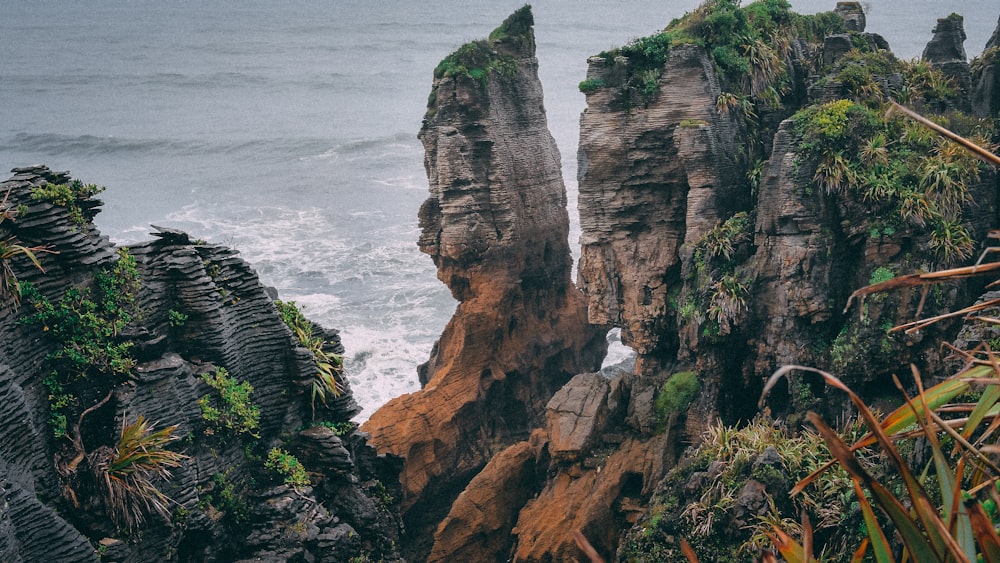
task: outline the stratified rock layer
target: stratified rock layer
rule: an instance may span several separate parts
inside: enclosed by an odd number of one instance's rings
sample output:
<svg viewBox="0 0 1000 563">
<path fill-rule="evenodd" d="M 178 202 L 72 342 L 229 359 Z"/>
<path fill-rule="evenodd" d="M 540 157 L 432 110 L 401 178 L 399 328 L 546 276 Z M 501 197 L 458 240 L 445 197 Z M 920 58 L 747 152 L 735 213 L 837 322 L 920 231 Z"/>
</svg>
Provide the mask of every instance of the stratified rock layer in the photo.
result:
<svg viewBox="0 0 1000 563">
<path fill-rule="evenodd" d="M 959 109 L 968 113 L 971 109 L 969 97 L 972 87 L 969 65 L 964 45 L 967 36 L 964 30 L 964 18 L 960 15 L 953 13 L 947 17 L 938 19 L 934 29 L 932 38 L 925 48 L 922 54 L 922 59 L 932 63 L 934 67 L 938 68 L 947 76 L 954 80 L 956 85 L 963 94 Z"/>
<path fill-rule="evenodd" d="M 1000 115 L 1000 20 L 996 27 L 983 52 L 973 63 L 971 80 L 973 84 L 972 101 L 973 112 L 979 117 L 990 117 Z"/>
<path fill-rule="evenodd" d="M 663 70 L 659 93 L 642 105 L 625 105 L 620 88 L 601 88 L 587 95 L 588 106 L 581 117 L 579 159 L 581 242 L 580 284 L 588 296 L 588 313 L 592 323 L 622 327 L 622 342 L 636 350 L 644 360 L 674 354 L 676 331 L 670 329 L 666 314 L 669 289 L 678 285 L 681 273 L 681 245 L 689 245 L 746 202 L 740 191 L 736 118 L 719 114 L 715 103 L 721 92 L 719 81 L 705 50 L 692 45 L 672 50 Z M 608 66 L 602 57 L 589 60 L 588 79 L 611 82 L 611 74 L 622 72 L 625 59 Z"/>
<path fill-rule="evenodd" d="M 154 240 L 129 246 L 140 276 L 138 304 L 143 316 L 118 336 L 132 343 L 136 366 L 128 380 L 114 387 L 109 403 L 86 416 L 82 429 L 87 451 L 114 445 L 123 422 L 141 416 L 162 426 L 177 425 L 175 448 L 190 456 L 157 486 L 173 500 L 170 522 L 153 515 L 124 542 L 100 499 L 56 462 L 69 445 L 65 438 L 53 438 L 46 378 L 53 369 L 48 356 L 59 344 L 49 337 L 47 327 L 24 321 L 34 304 L 0 308 L 0 553 L 1 561 L 98 561 L 129 561 L 179 560 L 344 561 L 363 552 L 394 560 L 398 523 L 390 509 L 373 500 L 395 494 L 396 462 L 379 455 L 347 421 L 359 410 L 349 390 L 319 406 L 316 415 L 347 430 L 340 437 L 324 426 L 301 431 L 310 417 L 309 395 L 317 368 L 311 354 L 295 339 L 253 270 L 229 248 L 193 241 L 183 232 L 157 228 Z M 23 256 L 9 262 L 21 282 L 29 281 L 50 300 L 57 301 L 67 289 L 88 287 L 95 273 L 118 259 L 114 247 L 90 223 L 101 201 L 79 198 L 83 222 L 74 221 L 66 206 L 32 198 L 32 190 L 47 184 L 68 184 L 69 175 L 38 166 L 15 169 L 14 177 L 0 185 L 11 213 L 2 224 L 3 234 L 29 246 L 48 244 L 59 254 L 38 253 L 46 272 L 37 271 Z M 218 367 L 254 386 L 251 400 L 260 409 L 259 438 L 221 436 L 204 418 L 198 401 L 212 392 L 199 376 Z M 278 446 L 297 454 L 312 474 L 312 485 L 293 490 L 262 465 L 269 448 Z M 70 385 L 81 411 L 91 400 L 89 388 L 107 384 L 93 379 Z M 337 333 L 314 326 L 314 336 L 326 340 L 328 353 L 343 353 Z"/>
<path fill-rule="evenodd" d="M 430 551 L 430 545 L 416 545 L 423 538 L 429 538 L 461 490 L 486 464 L 501 445 L 528 438 L 529 430 L 543 423 L 545 403 L 573 374 L 596 369 L 605 351 L 603 332 L 587 323 L 583 297 L 570 280 L 571 259 L 568 243 L 568 217 L 558 149 L 546 125 L 529 8 L 525 7 L 509 18 L 490 41 L 467 45 L 443 62 L 434 81 L 430 104 L 419 136 L 424 145 L 430 196 L 420 209 L 420 249 L 434 259 L 439 276 L 460 302 L 422 372 L 423 390 L 393 400 L 374 413 L 364 427 L 378 448 L 406 458 L 401 480 L 408 533 L 414 540 L 413 557 L 421 558 Z M 457 59 L 469 50 L 488 53 L 494 62 Z"/>
</svg>

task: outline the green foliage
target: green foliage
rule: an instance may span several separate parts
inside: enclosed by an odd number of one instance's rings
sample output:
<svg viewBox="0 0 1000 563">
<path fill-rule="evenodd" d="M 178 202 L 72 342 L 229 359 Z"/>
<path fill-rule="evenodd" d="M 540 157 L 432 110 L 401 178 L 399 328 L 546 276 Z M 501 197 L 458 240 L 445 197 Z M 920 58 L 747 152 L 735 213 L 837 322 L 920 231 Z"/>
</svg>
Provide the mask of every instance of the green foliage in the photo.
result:
<svg viewBox="0 0 1000 563">
<path fill-rule="evenodd" d="M 376 500 L 385 508 L 389 509 L 395 501 L 394 497 L 389 493 L 384 484 L 379 480 L 375 480 L 372 485 L 369 491 L 369 494 L 373 495 Z"/>
<path fill-rule="evenodd" d="M 434 70 L 435 79 L 464 76 L 477 80 L 485 87 L 491 72 L 506 77 L 515 77 L 519 71 L 518 60 L 512 56 L 498 53 L 488 41 L 480 40 L 467 43 L 443 59 Z"/>
<path fill-rule="evenodd" d="M 887 91 L 885 79 L 890 76 L 904 71 L 905 65 L 893 56 L 892 52 L 885 50 L 871 51 L 865 42 L 863 46 L 854 48 L 843 56 L 839 62 L 841 68 L 835 76 L 836 80 L 841 83 L 849 97 L 876 110 L 891 97 L 898 96 L 899 92 L 893 92 Z"/>
<path fill-rule="evenodd" d="M 226 369 L 220 367 L 212 374 L 205 373 L 201 375 L 202 380 L 216 393 L 203 396 L 199 401 L 203 418 L 211 425 L 205 432 L 212 435 L 217 431 L 223 431 L 237 437 L 246 435 L 258 438 L 256 431 L 259 426 L 260 408 L 252 402 L 250 396 L 253 392 L 253 387 L 247 382 L 231 376 Z"/>
<path fill-rule="evenodd" d="M 816 540 L 826 546 L 823 561 L 846 561 L 860 538 L 863 520 L 859 507 L 852 502 L 853 488 L 846 471 L 834 468 L 793 496 L 785 494 L 793 484 L 829 462 L 831 458 L 819 434 L 807 431 L 793 433 L 786 431 L 784 426 L 762 417 L 739 427 L 716 424 L 709 427 L 695 451 L 689 453 L 689 461 L 675 468 L 665 479 L 651 501 L 649 515 L 638 524 L 641 531 L 623 546 L 623 561 L 685 561 L 676 544 L 678 536 L 688 539 L 703 561 L 742 562 L 756 560 L 762 549 L 771 547 L 767 533 L 777 521 L 792 529 L 801 512 L 806 511 L 816 530 Z M 734 514 L 742 490 L 750 479 L 765 485 L 768 503 L 762 516 L 741 521 L 742 529 L 733 528 Z M 879 469 L 884 459 L 875 453 L 863 456 L 862 463 L 895 485 L 889 472 Z M 860 435 L 863 427 L 851 423 L 845 431 L 850 440 Z M 771 463 L 759 463 L 765 452 Z M 690 489 L 692 483 L 700 483 L 695 494 Z"/>
<path fill-rule="evenodd" d="M 887 281 L 895 277 L 895 274 L 892 269 L 882 266 L 878 266 L 872 273 L 869 282 L 869 286 Z"/>
<path fill-rule="evenodd" d="M 534 23 L 533 16 L 530 5 L 524 5 L 505 19 L 500 26 L 490 33 L 489 38 L 490 41 L 503 41 L 512 38 L 521 38 L 527 36 L 530 32 Z"/>
<path fill-rule="evenodd" d="M 172 309 L 168 310 L 168 321 L 170 326 L 176 328 L 183 327 L 186 323 L 189 317 L 188 315 L 182 312 Z"/>
<path fill-rule="evenodd" d="M 672 374 L 663 385 L 655 403 L 655 410 L 658 422 L 661 426 L 665 425 L 671 415 L 685 411 L 696 396 L 700 386 L 697 373 L 692 371 L 683 371 Z"/>
<path fill-rule="evenodd" d="M 56 438 L 61 438 L 66 436 L 67 430 L 67 419 L 66 414 L 67 410 L 74 406 L 76 402 L 76 397 L 71 393 L 69 393 L 61 381 L 58 372 L 52 372 L 43 380 L 43 384 L 48 391 L 47 398 L 49 403 L 50 417 L 50 425 Z"/>
<path fill-rule="evenodd" d="M 323 426 L 332 429 L 337 436 L 344 436 L 349 434 L 355 430 L 356 426 L 355 424 L 349 421 L 334 422 L 328 421 L 317 421 L 311 424 L 314 426 Z"/>
<path fill-rule="evenodd" d="M 678 126 L 682 128 L 698 128 L 709 124 L 705 120 L 697 119 L 684 119 L 679 122 Z"/>
<path fill-rule="evenodd" d="M 703 323 L 703 335 L 712 339 L 729 334 L 747 308 L 746 299 L 750 291 L 736 271 L 737 249 L 751 241 L 752 222 L 747 212 L 739 212 L 709 231 L 694 244 L 694 264 L 692 284 L 696 288 L 689 301 L 680 310 L 682 320 Z"/>
<path fill-rule="evenodd" d="M 231 469 L 227 469 L 224 473 L 216 473 L 213 477 L 210 491 L 203 491 L 198 505 L 200 509 L 205 510 L 210 508 L 222 512 L 224 520 L 231 525 L 240 525 L 249 522 L 251 517 L 251 509 L 244 497 L 245 484 L 239 483 L 230 477 Z"/>
<path fill-rule="evenodd" d="M 66 436 L 67 414 L 77 406 L 69 389 L 76 382 L 86 379 L 93 385 L 106 388 L 118 385 L 128 377 L 135 365 L 135 361 L 131 354 L 133 343 L 122 336 L 122 332 L 134 321 L 141 317 L 137 300 L 140 284 L 139 275 L 134 257 L 124 247 L 118 250 L 118 260 L 110 267 L 104 269 L 95 276 L 92 287 L 72 288 L 65 291 L 58 301 L 52 302 L 30 284 L 22 284 L 23 295 L 32 302 L 35 311 L 18 322 L 40 325 L 46 337 L 55 341 L 57 348 L 45 357 L 56 367 L 43 383 L 49 391 L 50 417 L 56 437 Z"/>
<path fill-rule="evenodd" d="M 915 60 L 902 63 L 904 82 L 903 90 L 897 93 L 898 102 L 906 103 L 920 101 L 926 104 L 944 109 L 946 103 L 958 101 L 959 90 L 953 79 L 945 75 L 941 70 L 936 68 L 928 61 Z"/>
<path fill-rule="evenodd" d="M 29 247 L 23 246 L 14 235 L 0 239 L 0 299 L 11 311 L 20 306 L 21 290 L 17 277 L 12 266 L 12 260 L 18 256 L 25 256 L 38 270 L 45 272 L 36 253 L 54 253 L 49 246 L 43 245 Z M 0 203 L 0 226 L 6 221 L 15 221 L 17 217 L 22 216 L 28 208 L 22 204 L 18 206 L 17 210 L 11 210 L 7 203 L 10 193 L 9 189 Z"/>
<path fill-rule="evenodd" d="M 329 394 L 337 398 L 344 390 L 342 371 L 342 359 L 340 355 L 326 352 L 324 349 L 327 343 L 321 338 L 313 335 L 313 325 L 302 313 L 294 301 L 287 302 L 275 301 L 276 306 L 284 322 L 292 331 L 301 345 L 307 349 L 313 356 L 317 372 L 313 382 L 311 398 L 311 403 L 314 411 L 317 397 L 325 405 Z"/>
<path fill-rule="evenodd" d="M 65 207 L 69 214 L 70 220 L 77 225 L 83 225 L 86 221 L 80 202 L 104 191 L 106 187 L 99 187 L 93 184 L 84 184 L 78 180 L 74 180 L 67 184 L 56 184 L 46 183 L 45 185 L 32 188 L 32 198 L 37 201 L 42 201 Z"/>
<path fill-rule="evenodd" d="M 671 48 L 683 44 L 695 44 L 705 47 L 731 92 L 739 91 L 762 99 L 769 98 L 769 105 L 779 105 L 787 74 L 785 62 L 793 36 L 814 42 L 821 41 L 827 33 L 842 30 L 843 20 L 834 13 L 803 16 L 790 12 L 790 4 L 783 0 L 761 0 L 741 8 L 738 0 L 709 0 L 694 11 L 670 23 L 663 32 L 637 39 L 623 47 L 601 54 L 608 62 L 622 55 L 629 60 L 623 89 L 627 92 L 634 87 L 647 101 L 658 91 L 658 80 Z"/>
<path fill-rule="evenodd" d="M 269 452 L 264 465 L 266 469 L 273 471 L 282 478 L 285 484 L 294 487 L 304 486 L 309 485 L 310 481 L 307 473 L 304 467 L 295 456 L 280 448 L 272 448 Z"/>
<path fill-rule="evenodd" d="M 171 514 L 168 506 L 171 501 L 152 483 L 157 479 L 170 479 L 170 469 L 178 466 L 189 456 L 167 449 L 167 445 L 176 439 L 173 435 L 176 425 L 157 430 L 140 415 L 134 422 L 126 424 L 124 420 L 116 447 L 99 449 L 92 456 L 92 464 L 97 475 L 99 488 L 110 516 L 118 526 L 134 530 L 144 522 L 146 514 L 154 512 L 166 518 Z"/>
<path fill-rule="evenodd" d="M 892 225 L 918 230 L 925 229 L 930 235 L 930 245 L 943 263 L 948 264 L 969 258 L 974 246 L 963 220 L 963 209 L 972 203 L 971 187 L 979 178 L 980 161 L 955 143 L 937 136 L 924 126 L 897 116 L 882 120 L 880 113 L 863 104 L 845 99 L 804 108 L 793 117 L 800 140 L 798 152 L 819 161 L 812 182 L 827 192 L 849 198 L 879 210 L 879 215 Z"/>
<path fill-rule="evenodd" d="M 578 87 L 581 93 L 587 94 L 595 92 L 605 87 L 606 85 L 605 81 L 600 79 L 585 79 L 579 83 Z"/>
<path fill-rule="evenodd" d="M 109 377 L 118 382 L 130 373 L 135 364 L 131 354 L 132 342 L 123 340 L 120 335 L 126 327 L 141 317 L 137 302 L 140 282 L 134 257 L 123 246 L 118 252 L 119 257 L 115 264 L 95 275 L 93 287 L 71 288 L 56 302 L 52 303 L 32 286 L 25 284 L 24 291 L 34 304 L 35 312 L 27 316 L 24 322 L 41 325 L 46 335 L 59 343 L 61 347 L 47 357 L 60 365 L 59 371 L 64 382 L 74 381 L 95 373 Z"/>
<path fill-rule="evenodd" d="M 695 245 L 695 260 L 707 262 L 721 258 L 728 262 L 734 257 L 735 250 L 741 245 L 751 240 L 751 230 L 752 226 L 749 215 L 745 212 L 738 212 L 706 233 Z"/>
<path fill-rule="evenodd" d="M 970 362 L 965 370 L 926 389 L 918 383 L 916 398 L 903 392 L 904 404 L 883 418 L 873 411 L 850 388 L 831 374 L 810 368 L 795 367 L 779 370 L 764 388 L 770 388 L 777 379 L 795 370 L 805 370 L 819 374 L 828 386 L 846 392 L 869 433 L 854 440 L 845 440 L 813 412 L 808 416 L 839 468 L 848 474 L 857 504 L 863 514 L 868 541 L 856 552 L 863 556 L 869 544 L 879 563 L 894 562 L 902 547 L 902 561 L 995 561 L 1000 555 L 1000 537 L 985 500 L 1000 475 L 1000 469 L 985 455 L 986 445 L 995 441 L 996 425 L 991 423 L 1000 399 L 1000 373 L 994 364 L 977 365 Z M 817 545 L 811 538 L 798 543 L 776 524 L 771 535 L 773 542 L 787 561 L 812 561 L 811 545 Z M 900 447 L 902 431 L 919 438 L 925 445 L 930 461 L 923 467 L 911 468 L 909 453 Z M 892 474 L 902 486 L 894 486 L 862 460 L 864 456 L 874 451 L 885 461 L 880 465 Z M 821 467 L 797 483 L 796 490 L 808 487 L 821 480 L 829 467 Z M 967 402 L 971 380 L 983 382 L 987 386 L 972 405 Z M 978 500 L 974 491 L 987 490 Z M 919 382 L 920 374 L 914 371 L 915 382 Z M 804 530 L 803 537 L 808 538 L 811 531 Z"/>
</svg>

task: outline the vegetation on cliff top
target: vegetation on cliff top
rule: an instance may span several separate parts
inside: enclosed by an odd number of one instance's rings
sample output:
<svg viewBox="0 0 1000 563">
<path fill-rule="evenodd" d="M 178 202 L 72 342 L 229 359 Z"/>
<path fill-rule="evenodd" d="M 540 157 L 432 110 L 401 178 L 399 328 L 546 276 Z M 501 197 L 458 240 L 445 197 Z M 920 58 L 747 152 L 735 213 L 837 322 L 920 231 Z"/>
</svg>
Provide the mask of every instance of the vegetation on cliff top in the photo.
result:
<svg viewBox="0 0 1000 563">
<path fill-rule="evenodd" d="M 671 49 L 680 45 L 693 44 L 705 48 L 719 72 L 732 91 L 766 100 L 776 105 L 785 86 L 782 82 L 787 76 L 785 64 L 792 39 L 797 37 L 809 41 L 820 41 L 826 34 L 843 31 L 843 19 L 832 12 L 804 16 L 791 11 L 791 5 L 785 0 L 759 0 L 741 8 L 738 0 L 710 0 L 681 18 L 673 20 L 662 32 L 637 39 L 622 47 L 600 53 L 608 65 L 614 64 L 618 56 L 628 60 L 623 83 L 605 86 L 621 86 L 626 93 L 633 89 L 647 101 L 659 91 L 659 80 Z M 585 93 L 597 90 L 596 83 L 584 81 L 580 87 Z"/>
<path fill-rule="evenodd" d="M 495 73 L 506 77 L 515 77 L 519 70 L 517 58 L 504 52 L 502 45 L 506 43 L 514 43 L 519 48 L 524 41 L 528 41 L 534 21 L 530 6 L 525 5 L 514 12 L 497 28 L 491 32 L 487 40 L 475 40 L 463 45 L 442 60 L 434 70 L 434 79 L 464 76 L 478 81 L 485 86 L 491 73 Z M 430 98 L 428 106 L 433 105 L 434 98 Z"/>
</svg>

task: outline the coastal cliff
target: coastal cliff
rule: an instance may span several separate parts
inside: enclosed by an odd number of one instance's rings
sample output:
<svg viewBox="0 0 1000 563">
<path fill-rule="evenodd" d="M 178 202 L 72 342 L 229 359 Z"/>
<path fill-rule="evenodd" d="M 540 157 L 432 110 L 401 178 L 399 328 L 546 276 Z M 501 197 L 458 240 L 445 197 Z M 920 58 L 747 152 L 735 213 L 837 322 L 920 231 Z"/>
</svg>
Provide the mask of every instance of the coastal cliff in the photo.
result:
<svg viewBox="0 0 1000 563">
<path fill-rule="evenodd" d="M 99 211 L 98 189 L 41 166 L 14 169 L 15 176 L 2 183 L 5 247 L 33 248 L 44 273 L 23 254 L 5 255 L 5 285 L 14 280 L 20 285 L 21 307 L 7 301 L 0 312 L 3 349 L 0 365 L 0 558 L 4 561 L 120 561 L 289 560 L 344 561 L 364 553 L 393 561 L 399 525 L 392 502 L 399 464 L 377 452 L 348 420 L 359 410 L 344 379 L 337 395 L 309 404 L 318 366 L 314 353 L 294 334 L 293 326 L 306 327 L 328 357 L 343 352 L 337 333 L 299 319 L 289 326 L 252 269 L 230 249 L 194 240 L 178 230 L 158 229 L 153 240 L 121 249 L 113 247 L 90 222 Z M 140 442 L 148 460 L 174 451 L 175 466 L 151 475 L 144 459 L 125 456 L 126 429 L 141 438 L 148 435 L 133 425 L 140 418 L 160 430 L 174 427 L 165 443 Z M 124 483 L 124 488 L 104 489 L 104 480 Z M 288 468 L 303 470 L 290 485 Z M 280 452 L 281 470 L 272 458 L 272 451 Z"/>
</svg>

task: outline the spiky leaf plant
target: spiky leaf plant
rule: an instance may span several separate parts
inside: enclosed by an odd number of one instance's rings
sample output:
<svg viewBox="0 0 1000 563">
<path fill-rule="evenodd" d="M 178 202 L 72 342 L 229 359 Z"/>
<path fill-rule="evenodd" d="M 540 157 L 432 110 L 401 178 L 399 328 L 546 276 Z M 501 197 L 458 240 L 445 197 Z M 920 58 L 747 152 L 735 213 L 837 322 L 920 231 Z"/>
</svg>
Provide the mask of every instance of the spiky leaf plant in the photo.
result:
<svg viewBox="0 0 1000 563">
<path fill-rule="evenodd" d="M 322 404 L 326 405 L 328 396 L 338 397 L 345 389 L 342 373 L 342 359 L 340 355 L 327 352 L 325 349 L 327 342 L 321 338 L 313 335 L 313 325 L 303 314 L 294 301 L 283 302 L 278 300 L 275 303 L 284 322 L 292 331 L 299 343 L 312 354 L 317 371 L 312 385 L 311 404 L 315 415 L 315 403 L 318 398 Z"/>
<path fill-rule="evenodd" d="M 37 255 L 39 253 L 58 253 L 46 245 L 24 246 L 13 236 L 8 236 L 0 240 L 0 299 L 9 309 L 15 309 L 20 306 L 20 286 L 10 261 L 19 256 L 26 256 L 36 268 L 44 273 L 44 269 Z M 0 226 L 6 221 L 14 221 L 19 213 L 8 206 L 10 191 L 8 189 L 0 203 Z"/>
<path fill-rule="evenodd" d="M 168 444 L 176 439 L 173 435 L 177 427 L 171 426 L 156 430 L 141 414 L 135 421 L 128 423 L 123 420 L 119 439 L 114 448 L 103 446 L 90 455 L 92 467 L 108 514 L 117 526 L 131 530 L 138 528 L 145 521 L 147 514 L 156 513 L 168 519 L 170 512 L 168 506 L 172 501 L 155 486 L 155 481 L 169 479 L 171 475 L 170 469 L 180 466 L 186 455 L 167 449 Z"/>
</svg>

